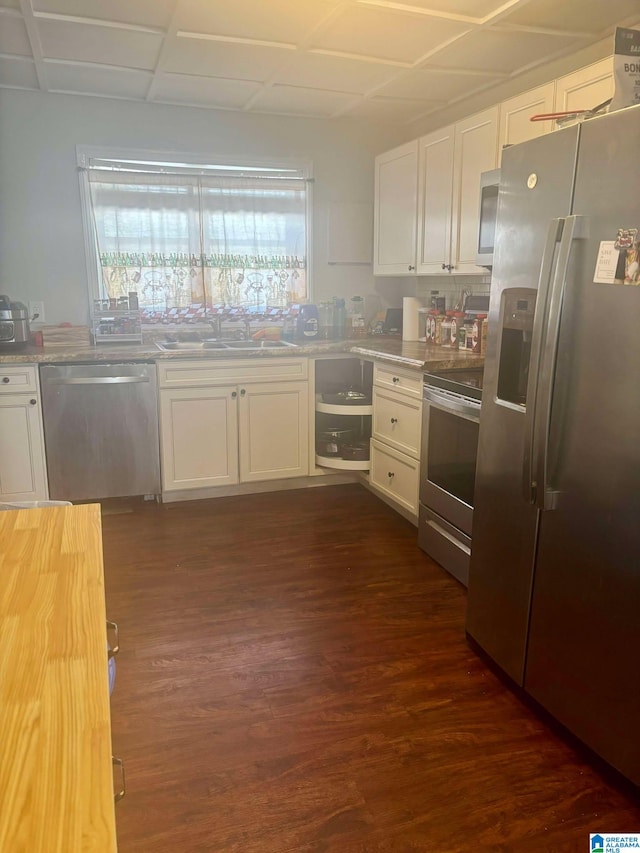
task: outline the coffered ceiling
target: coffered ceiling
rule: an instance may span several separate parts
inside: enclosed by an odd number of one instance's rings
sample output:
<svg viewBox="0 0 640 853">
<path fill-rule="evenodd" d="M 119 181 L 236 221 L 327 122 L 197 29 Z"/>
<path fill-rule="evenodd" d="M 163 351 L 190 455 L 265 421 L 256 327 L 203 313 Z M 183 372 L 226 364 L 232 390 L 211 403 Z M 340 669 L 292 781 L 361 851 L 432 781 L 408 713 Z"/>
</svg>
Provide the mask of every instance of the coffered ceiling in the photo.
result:
<svg viewBox="0 0 640 853">
<path fill-rule="evenodd" d="M 577 50 L 611 33 L 615 24 L 640 21 L 640 0 L 332 0 L 0 0 L 0 86 L 257 112 L 327 117 L 349 116 L 409 122 L 555 58 Z"/>
</svg>

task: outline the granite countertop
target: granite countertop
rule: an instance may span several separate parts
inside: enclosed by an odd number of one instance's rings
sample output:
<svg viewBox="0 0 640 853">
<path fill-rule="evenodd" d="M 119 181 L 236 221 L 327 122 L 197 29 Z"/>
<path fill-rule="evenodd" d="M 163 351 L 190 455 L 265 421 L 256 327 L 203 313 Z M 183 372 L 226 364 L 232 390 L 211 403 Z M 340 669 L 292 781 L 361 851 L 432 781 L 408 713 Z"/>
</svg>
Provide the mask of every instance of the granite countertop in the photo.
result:
<svg viewBox="0 0 640 853">
<path fill-rule="evenodd" d="M 0 364 L 35 363 L 74 363 L 128 361 L 154 361 L 172 359 L 191 359 L 206 360 L 285 357 L 319 357 L 332 354 L 351 353 L 415 370 L 481 367 L 485 357 L 465 350 L 458 351 L 418 342 L 403 341 L 398 338 L 378 336 L 364 339 L 341 341 L 308 343 L 289 348 L 250 351 L 198 350 L 192 352 L 183 350 L 165 351 L 158 349 L 153 343 L 139 344 L 118 344 L 98 346 L 54 347 L 40 347 L 28 346 L 20 349 L 0 351 Z"/>
</svg>

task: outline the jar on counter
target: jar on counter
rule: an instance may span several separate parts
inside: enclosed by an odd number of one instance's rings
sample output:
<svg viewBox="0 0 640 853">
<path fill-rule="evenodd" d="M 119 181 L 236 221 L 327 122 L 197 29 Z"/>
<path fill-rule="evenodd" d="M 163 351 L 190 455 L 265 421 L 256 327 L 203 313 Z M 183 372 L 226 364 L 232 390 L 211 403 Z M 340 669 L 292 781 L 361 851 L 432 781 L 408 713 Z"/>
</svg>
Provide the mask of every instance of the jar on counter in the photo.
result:
<svg viewBox="0 0 640 853">
<path fill-rule="evenodd" d="M 476 316 L 473 324 L 472 339 L 472 346 L 471 348 L 474 353 L 484 353 L 486 347 L 487 325 L 487 314 L 480 314 Z"/>
<path fill-rule="evenodd" d="M 441 346 L 452 348 L 452 331 L 455 311 L 447 311 L 441 325 Z"/>
<path fill-rule="evenodd" d="M 337 340 L 344 340 L 346 333 L 346 319 L 347 321 L 345 299 L 343 298 L 334 298 L 333 320 L 334 326 L 333 337 Z"/>
<path fill-rule="evenodd" d="M 464 320 L 465 314 L 461 311 L 455 311 L 453 313 L 451 329 L 451 348 L 458 349 L 461 337 L 464 332 Z"/>
</svg>

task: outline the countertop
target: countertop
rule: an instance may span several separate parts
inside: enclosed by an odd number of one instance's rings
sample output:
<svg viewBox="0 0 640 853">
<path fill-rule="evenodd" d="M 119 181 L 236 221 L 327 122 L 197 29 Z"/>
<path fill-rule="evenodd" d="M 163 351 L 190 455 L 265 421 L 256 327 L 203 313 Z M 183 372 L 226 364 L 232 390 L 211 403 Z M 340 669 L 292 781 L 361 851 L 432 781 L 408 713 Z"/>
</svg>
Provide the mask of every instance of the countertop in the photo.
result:
<svg viewBox="0 0 640 853">
<path fill-rule="evenodd" d="M 110 853 L 116 850 L 113 772 L 112 768 L 101 531 L 99 504 L 0 512 L 0 562 L 3 568 L 0 589 L 0 641 L 2 645 L 3 672 L 0 684 L 0 749 L 3 771 L 0 775 L 0 800 L 3 815 L 0 825 L 0 850 L 51 851 Z"/>
<path fill-rule="evenodd" d="M 59 347 L 41 348 L 30 346 L 15 350 L 0 350 L 0 364 L 39 363 L 138 361 L 153 361 L 171 359 L 205 359 L 210 360 L 252 358 L 293 357 L 318 357 L 335 354 L 350 353 L 416 370 L 440 370 L 454 368 L 481 367 L 485 357 L 465 350 L 458 351 L 419 342 L 402 341 L 398 338 L 377 336 L 365 339 L 344 341 L 308 343 L 289 348 L 246 352 L 209 350 L 189 352 L 184 350 L 167 352 L 159 349 L 153 343 L 71 347 Z"/>
</svg>

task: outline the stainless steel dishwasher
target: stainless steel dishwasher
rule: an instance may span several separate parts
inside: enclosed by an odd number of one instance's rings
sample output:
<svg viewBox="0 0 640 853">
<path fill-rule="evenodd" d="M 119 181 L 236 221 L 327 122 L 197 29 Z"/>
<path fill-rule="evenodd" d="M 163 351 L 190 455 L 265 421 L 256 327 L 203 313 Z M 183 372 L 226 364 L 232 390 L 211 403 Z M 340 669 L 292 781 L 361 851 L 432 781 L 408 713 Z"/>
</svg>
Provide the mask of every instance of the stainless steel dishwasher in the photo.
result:
<svg viewBox="0 0 640 853">
<path fill-rule="evenodd" d="M 93 364 L 42 365 L 40 369 L 46 453 L 50 497 L 54 499 L 84 500 L 126 496 L 159 494 L 160 489 L 159 452 L 156 374 L 154 363 L 97 363 Z"/>
</svg>

